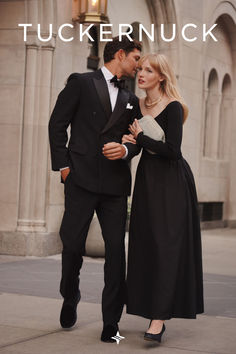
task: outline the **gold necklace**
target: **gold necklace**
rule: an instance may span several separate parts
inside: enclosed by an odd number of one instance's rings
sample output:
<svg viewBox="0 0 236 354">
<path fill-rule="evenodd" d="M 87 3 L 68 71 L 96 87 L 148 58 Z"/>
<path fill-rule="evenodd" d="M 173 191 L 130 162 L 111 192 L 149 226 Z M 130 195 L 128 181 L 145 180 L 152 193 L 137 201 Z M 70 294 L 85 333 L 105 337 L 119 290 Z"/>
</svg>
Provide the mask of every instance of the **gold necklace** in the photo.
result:
<svg viewBox="0 0 236 354">
<path fill-rule="evenodd" d="M 150 103 L 147 102 L 147 96 L 145 97 L 144 104 L 147 109 L 149 109 L 158 104 L 162 99 L 163 95 L 161 95 L 158 99 Z"/>
</svg>

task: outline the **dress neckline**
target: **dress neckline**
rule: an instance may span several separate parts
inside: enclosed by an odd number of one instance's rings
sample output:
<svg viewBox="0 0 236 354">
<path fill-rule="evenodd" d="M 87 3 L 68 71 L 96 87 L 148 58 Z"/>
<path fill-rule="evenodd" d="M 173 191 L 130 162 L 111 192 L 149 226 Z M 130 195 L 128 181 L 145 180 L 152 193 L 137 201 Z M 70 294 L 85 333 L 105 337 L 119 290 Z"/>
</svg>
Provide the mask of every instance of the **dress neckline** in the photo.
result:
<svg viewBox="0 0 236 354">
<path fill-rule="evenodd" d="M 176 102 L 180 102 L 176 100 L 169 102 L 161 112 L 155 117 L 152 118 L 155 119 L 159 117 L 166 109 L 171 103 Z M 141 112 L 143 116 L 144 116 L 141 110 L 140 108 L 140 110 Z"/>
</svg>

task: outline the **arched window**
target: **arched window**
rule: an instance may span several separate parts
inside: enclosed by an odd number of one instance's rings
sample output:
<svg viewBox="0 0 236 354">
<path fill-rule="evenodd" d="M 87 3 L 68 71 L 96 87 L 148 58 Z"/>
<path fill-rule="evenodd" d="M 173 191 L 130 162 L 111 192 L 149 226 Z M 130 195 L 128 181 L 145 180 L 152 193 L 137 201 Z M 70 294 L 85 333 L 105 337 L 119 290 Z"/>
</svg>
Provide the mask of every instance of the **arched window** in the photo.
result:
<svg viewBox="0 0 236 354">
<path fill-rule="evenodd" d="M 231 87 L 232 89 L 231 80 L 229 74 L 225 74 L 222 85 L 222 97 L 220 109 L 219 133 L 218 138 L 218 158 L 226 160 L 228 160 L 228 159 L 230 144 L 231 138 L 230 140 L 231 130 L 231 120 L 233 113 L 232 106 Z"/>
<path fill-rule="evenodd" d="M 203 155 L 206 157 L 214 157 L 215 153 L 216 153 L 214 143 L 214 135 L 216 127 L 218 124 L 219 108 L 218 110 L 219 104 L 219 97 L 218 90 L 219 82 L 217 73 L 215 69 L 212 69 L 209 75 L 208 84 L 208 92 L 206 102 L 205 119 L 204 136 L 204 140 Z"/>
</svg>

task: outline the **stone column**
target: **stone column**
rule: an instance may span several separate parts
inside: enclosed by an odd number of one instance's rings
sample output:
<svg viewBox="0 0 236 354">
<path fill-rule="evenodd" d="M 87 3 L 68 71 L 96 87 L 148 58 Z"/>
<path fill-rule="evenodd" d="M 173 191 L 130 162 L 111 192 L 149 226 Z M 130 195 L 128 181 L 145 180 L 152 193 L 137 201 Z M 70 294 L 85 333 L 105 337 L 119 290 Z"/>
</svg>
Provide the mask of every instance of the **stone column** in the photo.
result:
<svg viewBox="0 0 236 354">
<path fill-rule="evenodd" d="M 20 186 L 19 209 L 17 231 L 32 232 L 46 232 L 45 218 L 46 200 L 47 165 L 48 149 L 48 137 L 47 128 L 50 109 L 51 74 L 52 66 L 52 55 L 54 46 L 50 45 L 41 48 L 37 45 L 33 44 L 27 44 L 26 55 L 26 79 L 25 86 L 24 109 L 23 134 L 22 145 L 22 156 Z"/>
<path fill-rule="evenodd" d="M 34 159 L 34 149 L 36 140 L 35 137 L 35 121 L 36 109 L 35 109 L 38 91 L 37 82 L 37 70 L 39 63 L 38 54 L 39 48 L 39 44 L 36 39 L 36 34 L 33 39 L 31 35 L 31 43 L 27 43 L 26 48 L 26 68 L 24 102 L 23 134 L 22 137 L 22 150 L 21 165 L 20 184 L 19 207 L 17 227 L 17 231 L 33 231 L 35 225 L 34 220 L 34 192 L 33 194 L 34 186 L 34 180 L 35 172 L 32 168 Z M 44 224 L 42 219 L 38 226 L 40 225 L 43 232 L 44 230 Z"/>
<path fill-rule="evenodd" d="M 24 105 L 24 111 L 22 141 L 21 170 L 20 177 L 19 210 L 18 214 L 17 231 L 24 234 L 26 254 L 45 254 L 55 253 L 60 250 L 59 241 L 55 240 L 47 234 L 46 221 L 47 193 L 48 163 L 48 121 L 50 113 L 51 82 L 53 53 L 55 46 L 55 34 L 49 42 L 39 42 L 35 32 L 31 32 L 28 36 L 28 41 L 26 45 L 26 71 Z M 46 246 L 49 242 L 52 246 Z"/>
</svg>

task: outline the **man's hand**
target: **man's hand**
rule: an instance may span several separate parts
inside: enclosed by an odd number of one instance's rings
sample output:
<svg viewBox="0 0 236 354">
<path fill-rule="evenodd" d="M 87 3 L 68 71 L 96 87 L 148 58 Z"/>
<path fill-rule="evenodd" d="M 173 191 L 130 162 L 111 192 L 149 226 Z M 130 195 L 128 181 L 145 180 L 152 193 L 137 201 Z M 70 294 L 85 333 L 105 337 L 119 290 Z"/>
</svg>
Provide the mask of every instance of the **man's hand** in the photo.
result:
<svg viewBox="0 0 236 354">
<path fill-rule="evenodd" d="M 67 177 L 70 172 L 70 168 L 66 168 L 66 169 L 61 170 L 61 176 L 64 182 L 65 182 L 65 181 Z"/>
<path fill-rule="evenodd" d="M 125 148 L 122 145 L 122 144 L 114 142 L 110 142 L 110 143 L 105 144 L 102 151 L 105 157 L 110 160 L 114 160 L 121 159 L 124 155 L 125 157 L 126 152 Z"/>
<path fill-rule="evenodd" d="M 136 140 L 132 134 L 128 134 L 130 135 L 123 135 L 122 140 L 122 144 L 129 143 L 136 144 Z"/>
</svg>

